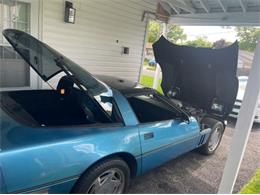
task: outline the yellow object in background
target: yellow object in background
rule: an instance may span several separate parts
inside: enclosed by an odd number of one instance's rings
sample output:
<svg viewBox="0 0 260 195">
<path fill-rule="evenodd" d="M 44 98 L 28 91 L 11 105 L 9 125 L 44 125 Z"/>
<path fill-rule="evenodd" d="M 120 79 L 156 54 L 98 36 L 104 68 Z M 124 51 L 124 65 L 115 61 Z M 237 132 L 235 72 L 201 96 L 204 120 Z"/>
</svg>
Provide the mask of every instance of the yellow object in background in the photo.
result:
<svg viewBox="0 0 260 195">
<path fill-rule="evenodd" d="M 60 92 L 61 95 L 64 95 L 65 93 L 65 89 L 61 89 Z"/>
</svg>

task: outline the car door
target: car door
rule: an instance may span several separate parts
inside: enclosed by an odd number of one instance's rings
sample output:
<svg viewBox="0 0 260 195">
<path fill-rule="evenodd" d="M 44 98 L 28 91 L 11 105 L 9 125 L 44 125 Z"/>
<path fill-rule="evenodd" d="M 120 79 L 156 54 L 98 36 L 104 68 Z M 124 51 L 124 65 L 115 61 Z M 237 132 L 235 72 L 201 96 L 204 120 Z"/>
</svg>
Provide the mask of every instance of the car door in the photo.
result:
<svg viewBox="0 0 260 195">
<path fill-rule="evenodd" d="M 136 103 L 132 100 L 132 106 L 139 120 L 139 124 L 138 126 L 140 135 L 140 139 L 142 151 L 142 168 L 143 172 L 147 171 L 179 155 L 189 151 L 197 147 L 198 141 L 200 137 L 200 129 L 196 120 L 191 116 L 189 121 L 185 120 L 182 118 L 173 116 L 180 111 L 172 110 L 174 108 L 169 108 L 169 104 L 159 98 L 152 95 L 149 95 L 145 97 L 138 98 L 143 100 L 138 107 L 134 105 Z M 160 120 L 156 121 L 156 116 Z M 171 111 L 173 112 L 171 117 Z"/>
<path fill-rule="evenodd" d="M 142 151 L 142 163 L 144 172 L 149 170 L 166 162 L 171 159 L 191 150 L 195 148 L 198 141 L 199 133 L 199 129 L 197 125 L 193 122 L 190 123 L 176 120 L 172 119 L 174 120 L 170 120 L 146 124 L 140 124 L 139 127 L 140 136 Z"/>
</svg>

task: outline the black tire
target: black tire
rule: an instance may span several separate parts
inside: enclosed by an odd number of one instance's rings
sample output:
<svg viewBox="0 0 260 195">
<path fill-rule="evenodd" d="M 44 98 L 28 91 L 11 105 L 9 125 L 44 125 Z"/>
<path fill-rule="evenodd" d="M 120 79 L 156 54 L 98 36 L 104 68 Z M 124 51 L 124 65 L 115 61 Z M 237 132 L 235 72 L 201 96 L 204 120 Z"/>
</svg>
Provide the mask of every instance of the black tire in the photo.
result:
<svg viewBox="0 0 260 195">
<path fill-rule="evenodd" d="M 85 172 L 79 179 L 76 183 L 72 190 L 72 193 L 79 194 L 84 194 L 89 193 L 91 189 L 89 188 L 94 185 L 93 182 L 104 173 L 105 173 L 110 170 L 116 170 L 123 174 L 124 180 L 124 185 L 125 186 L 121 187 L 122 191 L 120 189 L 120 193 L 124 193 L 130 182 L 130 171 L 129 167 L 125 161 L 118 157 L 110 159 L 107 159 L 98 163 Z M 107 190 L 106 189 L 106 193 L 112 193 L 108 191 L 111 189 Z M 106 187 L 103 188 L 105 188 L 109 186 L 109 184 L 106 184 Z"/>
<path fill-rule="evenodd" d="M 218 148 L 223 136 L 225 127 L 224 127 L 223 123 L 215 119 L 209 118 L 207 118 L 203 120 L 204 125 L 205 124 L 212 129 L 211 133 L 209 137 L 209 138 L 206 143 L 199 148 L 198 149 L 199 153 L 203 154 L 204 155 L 210 155 L 214 154 L 217 149 Z M 218 142 L 217 145 L 215 145 L 213 149 L 211 148 L 210 147 L 210 141 L 215 131 L 219 131 L 220 133 L 220 137 Z"/>
</svg>

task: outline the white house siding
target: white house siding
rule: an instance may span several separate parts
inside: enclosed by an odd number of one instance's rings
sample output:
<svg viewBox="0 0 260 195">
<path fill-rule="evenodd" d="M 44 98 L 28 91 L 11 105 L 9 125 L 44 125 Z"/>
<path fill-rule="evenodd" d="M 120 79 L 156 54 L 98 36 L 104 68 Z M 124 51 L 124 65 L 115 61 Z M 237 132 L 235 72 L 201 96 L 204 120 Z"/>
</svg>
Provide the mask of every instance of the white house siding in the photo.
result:
<svg viewBox="0 0 260 195">
<path fill-rule="evenodd" d="M 64 15 L 64 0 L 43 0 L 42 40 L 59 51 L 67 56 L 93 74 L 99 74 L 112 75 L 136 81 L 138 80 L 140 66 L 141 65 L 144 39 L 145 35 L 146 21 L 141 21 L 144 10 L 155 11 L 156 7 L 155 1 L 147 0 L 73 0 L 73 7 L 76 8 L 76 23 L 72 24 L 64 23 L 63 19 Z M 130 47 L 130 55 L 122 55 L 122 46 Z"/>
</svg>

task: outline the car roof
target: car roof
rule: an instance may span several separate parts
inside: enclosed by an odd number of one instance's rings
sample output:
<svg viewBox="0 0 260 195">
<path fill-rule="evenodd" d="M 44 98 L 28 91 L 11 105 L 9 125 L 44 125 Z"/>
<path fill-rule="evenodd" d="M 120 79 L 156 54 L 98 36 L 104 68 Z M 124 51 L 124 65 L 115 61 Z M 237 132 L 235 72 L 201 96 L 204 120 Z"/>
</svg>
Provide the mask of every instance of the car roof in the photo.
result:
<svg viewBox="0 0 260 195">
<path fill-rule="evenodd" d="M 116 77 L 104 75 L 94 75 L 95 77 L 109 86 L 121 92 L 123 95 L 128 97 L 141 95 L 148 94 L 152 94 L 156 92 L 154 89 L 142 86 L 140 83 Z"/>
</svg>

